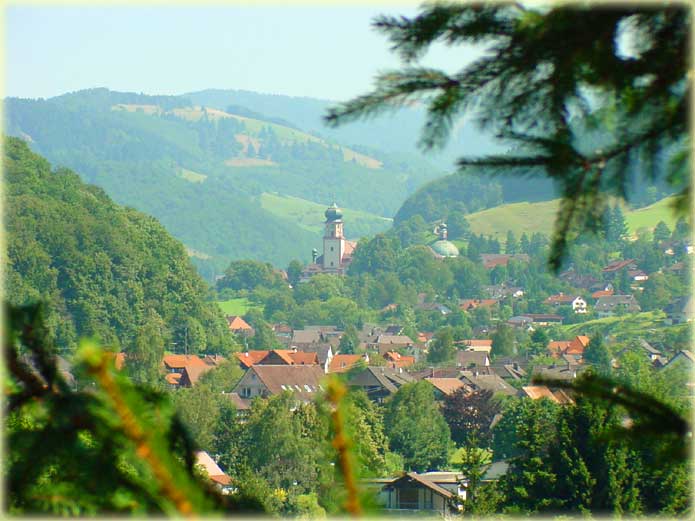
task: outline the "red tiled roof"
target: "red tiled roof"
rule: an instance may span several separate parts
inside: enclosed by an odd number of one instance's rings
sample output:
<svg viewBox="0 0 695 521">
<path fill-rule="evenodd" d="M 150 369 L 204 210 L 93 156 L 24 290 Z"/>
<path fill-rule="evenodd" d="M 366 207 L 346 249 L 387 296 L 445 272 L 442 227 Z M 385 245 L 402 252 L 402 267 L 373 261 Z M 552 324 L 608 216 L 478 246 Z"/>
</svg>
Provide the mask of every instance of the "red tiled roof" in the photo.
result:
<svg viewBox="0 0 695 521">
<path fill-rule="evenodd" d="M 466 386 L 460 379 L 456 378 L 430 378 L 432 377 L 424 379 L 444 394 L 447 395 L 453 394 L 457 390 Z"/>
<path fill-rule="evenodd" d="M 201 366 L 196 364 L 191 364 L 184 367 L 183 372 L 179 381 L 179 385 L 187 387 L 191 387 L 195 385 L 203 374 L 210 370 L 214 369 L 214 366 L 210 365 L 205 365 Z"/>
<path fill-rule="evenodd" d="M 406 356 L 394 351 L 388 351 L 383 355 L 391 367 L 395 368 L 404 367 L 408 367 L 415 364 L 415 356 Z"/>
<path fill-rule="evenodd" d="M 550 341 L 546 349 L 550 352 L 551 356 L 558 357 L 568 349 L 572 341 Z"/>
<path fill-rule="evenodd" d="M 470 347 L 485 347 L 492 346 L 492 339 L 465 339 L 461 341 L 463 345 Z"/>
<path fill-rule="evenodd" d="M 610 289 L 606 290 L 598 290 L 591 294 L 592 298 L 597 299 L 602 297 L 609 296 L 613 295 L 614 291 L 613 289 Z"/>
<path fill-rule="evenodd" d="M 314 365 L 318 364 L 318 356 L 316 352 L 311 352 L 295 351 L 297 352 L 290 351 L 289 356 L 293 363 L 297 365 Z"/>
<path fill-rule="evenodd" d="M 619 270 L 634 263 L 636 261 L 633 259 L 626 259 L 628 260 L 615 261 L 609 264 L 602 269 L 602 272 L 606 273 L 618 271 Z"/>
<path fill-rule="evenodd" d="M 182 369 L 188 365 L 200 365 L 204 366 L 207 365 L 203 360 L 196 355 L 188 355 L 173 354 L 169 355 L 165 355 L 162 361 L 167 369 Z"/>
<path fill-rule="evenodd" d="M 182 374 L 178 373 L 168 373 L 165 377 L 166 382 L 171 385 L 178 385 L 180 380 L 182 376 Z"/>
<path fill-rule="evenodd" d="M 246 369 L 257 363 L 267 356 L 269 352 L 268 350 L 254 350 L 246 352 L 240 353 L 238 352 L 233 354 Z"/>
<path fill-rule="evenodd" d="M 496 299 L 462 299 L 459 304 L 459 308 L 465 311 L 479 307 L 492 307 L 500 302 Z"/>
<path fill-rule="evenodd" d="M 243 330 L 248 331 L 254 329 L 240 316 L 227 316 L 228 328 L 233 331 L 238 331 Z"/>
<path fill-rule="evenodd" d="M 345 372 L 358 363 L 364 359 L 364 356 L 360 354 L 336 354 L 332 359 L 327 372 Z"/>
<path fill-rule="evenodd" d="M 567 354 L 583 354 L 585 347 L 589 344 L 590 340 L 588 336 L 578 335 L 573 339 L 568 347 L 565 352 Z"/>
<path fill-rule="evenodd" d="M 571 303 L 576 297 L 569 295 L 565 295 L 562 293 L 557 294 L 549 296 L 544 302 L 550 304 L 557 303 Z"/>
<path fill-rule="evenodd" d="M 527 395 L 530 399 L 536 400 L 542 398 L 546 398 L 555 403 L 560 403 L 560 401 L 551 391 L 547 386 L 543 385 L 536 385 L 534 386 L 523 386 L 522 389 L 523 393 Z"/>
</svg>

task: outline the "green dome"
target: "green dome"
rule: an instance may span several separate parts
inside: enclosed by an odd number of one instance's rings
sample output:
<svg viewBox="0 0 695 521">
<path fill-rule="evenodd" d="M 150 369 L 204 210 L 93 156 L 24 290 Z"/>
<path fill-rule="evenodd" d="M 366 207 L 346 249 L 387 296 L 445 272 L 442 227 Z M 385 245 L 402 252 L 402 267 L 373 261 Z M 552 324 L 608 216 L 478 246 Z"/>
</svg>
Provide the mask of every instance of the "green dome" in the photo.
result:
<svg viewBox="0 0 695 521">
<path fill-rule="evenodd" d="M 328 208 L 325 212 L 325 216 L 328 221 L 335 221 L 341 219 L 343 216 L 342 210 L 334 202 L 333 205 Z"/>
<path fill-rule="evenodd" d="M 447 240 L 439 240 L 431 245 L 432 250 L 436 253 L 444 257 L 455 257 L 459 256 L 459 251 L 457 247 L 451 242 Z"/>
</svg>

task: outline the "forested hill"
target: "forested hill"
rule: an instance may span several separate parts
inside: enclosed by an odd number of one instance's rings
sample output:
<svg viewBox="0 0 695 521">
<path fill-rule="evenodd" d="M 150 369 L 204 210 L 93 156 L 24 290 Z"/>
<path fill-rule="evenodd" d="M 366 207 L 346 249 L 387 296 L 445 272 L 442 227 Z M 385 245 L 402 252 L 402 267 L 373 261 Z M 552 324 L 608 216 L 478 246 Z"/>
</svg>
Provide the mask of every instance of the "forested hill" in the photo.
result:
<svg viewBox="0 0 695 521">
<path fill-rule="evenodd" d="M 424 157 L 418 150 L 417 144 L 420 133 L 425 123 L 425 111 L 422 105 L 414 104 L 370 120 L 353 122 L 334 128 L 327 127 L 322 120 L 328 108 L 336 105 L 339 101 L 253 92 L 244 90 L 224 89 L 208 89 L 183 95 L 194 103 L 224 110 L 231 105 L 242 106 L 259 113 L 280 118 L 285 121 L 290 121 L 306 131 L 345 143 L 370 147 L 396 154 L 408 160 L 420 160 Z M 453 129 L 448 145 L 444 149 L 429 153 L 424 156 L 426 160 L 450 171 L 455 159 L 461 155 L 474 155 L 500 152 L 504 148 L 494 139 L 464 121 Z"/>
<path fill-rule="evenodd" d="M 15 138 L 6 138 L 4 151 L 6 232 L 8 253 L 5 275 L 7 299 L 16 306 L 41 301 L 47 304 L 49 329 L 62 352 L 70 352 L 80 336 L 97 336 L 107 345 L 130 352 L 165 348 L 183 351 L 186 344 L 190 351 L 224 352 L 232 347 L 224 318 L 215 305 L 205 301 L 207 287 L 188 259 L 183 245 L 171 237 L 156 220 L 133 209 L 118 206 L 100 188 L 83 183 L 75 172 L 65 169 L 51 170 L 50 163 L 29 149 L 25 142 Z"/>
<path fill-rule="evenodd" d="M 335 199 L 344 209 L 358 211 L 363 218 L 358 226 L 345 225 L 348 237 L 353 239 L 383 231 L 405 198 L 425 183 L 446 173 L 421 159 L 361 146 L 353 147 L 300 130 L 298 125 L 281 116 L 243 106 L 233 100 L 223 110 L 202 105 L 186 96 L 151 96 L 93 88 L 45 100 L 5 99 L 7 133 L 25 139 L 33 150 L 57 165 L 74 169 L 86 181 L 101 187 L 117 202 L 151 214 L 188 247 L 199 270 L 209 281 L 224 270 L 231 259 L 252 258 L 285 267 L 291 259 L 310 260 L 311 249 L 321 244 L 315 225 L 301 226 L 283 214 L 284 208 L 268 207 L 266 194 L 292 197 L 312 205 L 328 205 Z"/>
</svg>

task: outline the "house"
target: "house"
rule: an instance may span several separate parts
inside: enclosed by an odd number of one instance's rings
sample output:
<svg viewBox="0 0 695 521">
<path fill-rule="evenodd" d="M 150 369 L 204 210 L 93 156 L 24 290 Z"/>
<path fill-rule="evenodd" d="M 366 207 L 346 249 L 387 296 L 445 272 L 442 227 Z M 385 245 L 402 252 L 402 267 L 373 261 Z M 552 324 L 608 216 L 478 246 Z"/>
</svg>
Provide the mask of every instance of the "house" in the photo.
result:
<svg viewBox="0 0 695 521">
<path fill-rule="evenodd" d="M 356 387 L 364 390 L 370 399 L 378 403 L 382 403 L 384 399 L 394 393 L 403 385 L 415 381 L 412 377 L 401 369 L 396 369 L 385 367 L 368 366 L 362 370 L 358 371 L 351 375 L 347 383 L 351 387 Z"/>
<path fill-rule="evenodd" d="M 641 308 L 633 295 L 613 295 L 609 296 L 601 297 L 596 301 L 595 310 L 599 318 L 602 318 L 615 315 L 617 313 L 637 313 L 641 311 Z"/>
<path fill-rule="evenodd" d="M 247 416 L 250 411 L 251 407 L 251 399 L 242 398 L 239 394 L 234 392 L 226 393 L 222 392 L 223 396 L 227 397 L 234 405 L 237 412 L 237 417 L 243 417 Z"/>
<path fill-rule="evenodd" d="M 602 297 L 610 296 L 614 294 L 614 291 L 612 287 L 608 288 L 610 289 L 601 289 L 596 291 L 592 293 L 591 298 L 595 300 L 596 300 Z"/>
<path fill-rule="evenodd" d="M 394 368 L 403 368 L 413 366 L 416 362 L 415 357 L 413 356 L 401 355 L 400 353 L 393 351 L 389 351 L 384 354 L 384 358 L 386 361 L 388 366 Z"/>
<path fill-rule="evenodd" d="M 289 346 L 293 335 L 293 331 L 292 327 L 286 324 L 279 323 L 273 325 L 272 329 L 276 337 L 280 343 L 286 346 Z"/>
<path fill-rule="evenodd" d="M 662 358 L 662 352 L 650 345 L 647 341 L 643 339 L 639 339 L 638 344 L 641 349 L 645 351 L 651 362 L 655 362 Z"/>
<path fill-rule="evenodd" d="M 255 331 L 253 327 L 248 324 L 241 316 L 230 315 L 226 317 L 228 325 L 229 330 L 235 334 L 241 335 L 246 337 L 250 337 L 254 335 Z"/>
<path fill-rule="evenodd" d="M 332 346 L 327 343 L 323 344 L 317 344 L 307 347 L 305 347 L 303 351 L 306 353 L 315 353 L 319 364 L 324 370 L 324 372 L 328 372 L 328 368 L 334 356 L 334 352 Z"/>
<path fill-rule="evenodd" d="M 238 360 L 239 366 L 243 369 L 247 369 L 256 364 L 268 355 L 269 350 L 253 350 L 249 351 L 243 352 L 238 352 L 234 353 L 234 357 Z"/>
<path fill-rule="evenodd" d="M 602 269 L 602 273 L 604 276 L 614 276 L 622 270 L 624 269 L 633 270 L 637 270 L 637 266 L 634 259 L 628 259 L 624 260 L 620 260 L 616 261 L 610 263 Z"/>
<path fill-rule="evenodd" d="M 507 297 L 517 298 L 521 298 L 524 294 L 524 289 L 520 287 L 507 286 L 506 284 L 497 284 L 499 285 L 485 286 L 482 290 L 487 294 L 489 298 L 497 299 L 501 300 Z"/>
<path fill-rule="evenodd" d="M 413 472 L 408 472 L 384 484 L 379 494 L 378 498 L 383 505 L 386 512 L 396 513 L 400 515 L 415 511 L 432 515 L 442 516 L 446 518 L 460 509 L 461 498 L 457 495 L 423 476 Z"/>
<path fill-rule="evenodd" d="M 459 367 L 442 367 L 436 368 L 432 367 L 427 369 L 408 373 L 414 380 L 419 381 L 428 378 L 454 378 L 458 379 L 460 377 L 462 369 Z"/>
<path fill-rule="evenodd" d="M 322 332 L 317 329 L 302 329 L 300 330 L 294 330 L 292 336 L 290 343 L 290 346 L 299 349 L 304 349 L 316 344 L 322 343 Z"/>
<path fill-rule="evenodd" d="M 570 304 L 575 314 L 583 314 L 587 312 L 587 302 L 580 296 L 566 295 L 561 292 L 561 293 L 549 296 L 545 301 L 546 304 L 554 306 L 569 305 Z"/>
<path fill-rule="evenodd" d="M 546 385 L 531 385 L 529 386 L 523 386 L 519 394 L 520 396 L 525 397 L 535 400 L 545 398 L 555 403 L 562 405 L 574 404 L 574 401 L 564 390 L 560 389 L 553 391 Z"/>
<path fill-rule="evenodd" d="M 266 397 L 280 394 L 286 391 L 290 391 L 297 400 L 306 402 L 312 401 L 318 392 L 323 390 L 320 383 L 325 374 L 319 365 L 252 365 L 232 390 L 242 398 L 253 398 L 257 396 Z"/>
<path fill-rule="evenodd" d="M 289 350 L 270 350 L 267 355 L 257 362 L 258 365 L 318 365 L 319 363 L 317 353 L 313 352 L 307 352 L 299 351 L 295 349 Z"/>
<path fill-rule="evenodd" d="M 695 355 L 692 351 L 686 350 L 681 350 L 672 357 L 666 364 L 663 368 L 663 370 L 679 367 L 685 368 L 687 371 L 691 372 L 693 367 L 695 364 Z"/>
<path fill-rule="evenodd" d="M 232 479 L 220 469 L 220 468 L 207 452 L 203 451 L 196 451 L 195 456 L 196 460 L 195 465 L 201 468 L 222 494 L 229 494 L 233 492 Z"/>
<path fill-rule="evenodd" d="M 501 377 L 496 374 L 482 374 L 474 370 L 475 371 L 462 371 L 462 374 L 461 378 L 464 383 L 467 384 L 475 390 L 489 390 L 496 394 L 500 393 L 505 395 L 512 396 L 517 394 L 517 390 L 508 383 L 504 381 Z"/>
<path fill-rule="evenodd" d="M 182 377 L 182 373 L 172 373 L 174 372 L 165 374 L 165 380 L 167 384 L 169 389 L 178 389 L 181 377 Z"/>
<path fill-rule="evenodd" d="M 471 351 L 484 352 L 488 354 L 491 352 L 492 346 L 492 339 L 466 339 L 455 343 L 458 347 L 462 348 L 466 351 Z"/>
<path fill-rule="evenodd" d="M 510 318 L 506 323 L 511 326 L 516 328 L 520 328 L 528 330 L 533 330 L 532 326 L 533 320 L 531 317 L 525 316 L 515 316 Z"/>
<path fill-rule="evenodd" d="M 547 349 L 550 355 L 555 358 L 560 358 L 566 355 L 570 355 L 576 359 L 582 357 L 585 349 L 588 345 L 590 341 L 589 337 L 582 335 L 577 335 L 574 339 L 570 340 L 554 341 L 549 342 Z"/>
<path fill-rule="evenodd" d="M 184 387 L 189 388 L 195 385 L 203 374 L 215 368 L 213 365 L 205 365 L 191 364 L 185 366 L 178 381 L 178 387 Z"/>
<path fill-rule="evenodd" d="M 527 263 L 531 260 L 530 259 L 528 254 L 520 253 L 522 254 L 481 254 L 480 257 L 484 267 L 487 269 L 492 269 L 498 266 L 506 267 L 511 260 L 519 261 Z"/>
<path fill-rule="evenodd" d="M 383 356 L 387 352 L 402 349 L 408 349 L 414 347 L 414 342 L 408 335 L 395 335 L 381 334 L 376 339 L 375 343 L 380 355 Z"/>
<path fill-rule="evenodd" d="M 454 393 L 460 389 L 466 389 L 467 387 L 464 382 L 457 378 L 432 378 L 431 377 L 423 379 L 434 387 L 435 399 L 439 400 Z"/>
<path fill-rule="evenodd" d="M 338 353 L 333 357 L 328 369 L 328 373 L 346 372 L 360 363 L 369 364 L 369 357 L 367 353 L 361 354 L 342 354 Z"/>
<path fill-rule="evenodd" d="M 543 314 L 527 313 L 521 316 L 525 317 L 530 318 L 532 322 L 532 325 L 537 326 L 562 325 L 563 319 L 562 315 L 552 314 Z"/>
<path fill-rule="evenodd" d="M 487 353 L 483 351 L 462 351 L 458 350 L 455 359 L 457 367 L 467 368 L 476 367 L 485 367 L 490 365 L 490 361 Z"/>
<path fill-rule="evenodd" d="M 573 364 L 569 362 L 567 362 L 560 364 L 553 364 L 545 366 L 535 366 L 531 381 L 540 380 L 544 381 L 549 380 L 551 381 L 556 380 L 570 381 L 576 378 L 578 373 L 584 368 L 578 364 Z"/>
<path fill-rule="evenodd" d="M 170 354 L 168 355 L 164 355 L 162 362 L 166 370 L 170 373 L 175 373 L 182 374 L 185 367 L 191 365 L 198 365 L 207 367 L 208 365 L 201 358 L 196 355 L 190 355 Z"/>
<path fill-rule="evenodd" d="M 693 299 L 691 295 L 686 297 L 680 297 L 675 299 L 666 306 L 664 310 L 667 316 L 667 322 L 670 324 L 677 324 L 689 322 L 693 320 Z"/>
<path fill-rule="evenodd" d="M 509 381 L 520 380 L 526 376 L 526 371 L 518 361 L 510 360 L 497 361 L 497 360 L 493 363 L 491 363 L 490 368 L 505 381 Z"/>
<path fill-rule="evenodd" d="M 463 299 L 459 300 L 459 309 L 466 311 L 471 311 L 479 307 L 484 308 L 490 308 L 490 309 L 499 304 L 499 300 L 494 298 L 490 299 Z"/>
</svg>

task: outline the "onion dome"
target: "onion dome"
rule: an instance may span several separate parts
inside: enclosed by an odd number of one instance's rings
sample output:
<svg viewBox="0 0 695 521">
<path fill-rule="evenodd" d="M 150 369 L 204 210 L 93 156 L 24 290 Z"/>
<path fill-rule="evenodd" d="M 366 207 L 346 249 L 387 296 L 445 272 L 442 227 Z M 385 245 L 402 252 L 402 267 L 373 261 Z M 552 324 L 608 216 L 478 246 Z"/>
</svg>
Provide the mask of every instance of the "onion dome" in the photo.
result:
<svg viewBox="0 0 695 521">
<path fill-rule="evenodd" d="M 459 251 L 457 247 L 451 242 L 447 240 L 438 240 L 431 245 L 432 250 L 439 255 L 443 257 L 459 257 Z"/>
<path fill-rule="evenodd" d="M 328 221 L 334 221 L 342 219 L 343 215 L 342 210 L 336 205 L 335 201 L 325 212 L 325 216 Z"/>
</svg>

